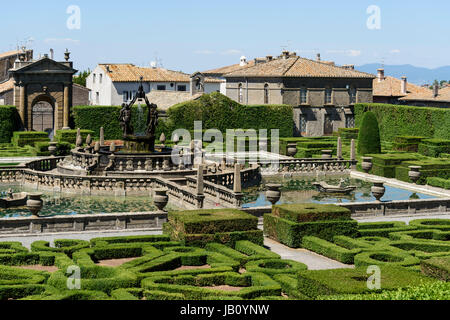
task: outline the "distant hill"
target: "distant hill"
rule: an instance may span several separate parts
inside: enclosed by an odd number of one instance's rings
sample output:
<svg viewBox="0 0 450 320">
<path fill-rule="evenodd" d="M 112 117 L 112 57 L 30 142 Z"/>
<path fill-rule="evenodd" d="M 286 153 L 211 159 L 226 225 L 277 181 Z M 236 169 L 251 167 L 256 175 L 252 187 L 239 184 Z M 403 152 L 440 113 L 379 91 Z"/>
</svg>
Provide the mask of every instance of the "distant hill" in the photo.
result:
<svg viewBox="0 0 450 320">
<path fill-rule="evenodd" d="M 386 76 L 391 76 L 396 78 L 400 78 L 405 75 L 408 79 L 408 82 L 413 83 L 419 85 L 428 84 L 432 84 L 436 80 L 445 80 L 450 81 L 450 66 L 441 67 L 434 69 L 430 69 L 421 67 L 417 67 L 412 65 L 406 64 L 408 65 L 385 65 L 384 67 Z M 382 65 L 375 63 L 373 64 L 366 64 L 361 66 L 355 67 L 357 70 L 374 74 L 375 76 L 377 73 L 377 69 L 382 67 Z"/>
</svg>

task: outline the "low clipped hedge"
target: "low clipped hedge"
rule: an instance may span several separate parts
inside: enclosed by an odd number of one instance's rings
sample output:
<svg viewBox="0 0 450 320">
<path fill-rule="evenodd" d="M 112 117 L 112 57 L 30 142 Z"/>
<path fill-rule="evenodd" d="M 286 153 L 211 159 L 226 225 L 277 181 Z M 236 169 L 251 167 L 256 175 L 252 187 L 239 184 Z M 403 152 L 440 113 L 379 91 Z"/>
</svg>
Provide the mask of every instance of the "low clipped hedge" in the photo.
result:
<svg viewBox="0 0 450 320">
<path fill-rule="evenodd" d="M 442 281 L 450 281 L 450 252 L 449 256 L 443 257 L 438 257 L 432 258 L 428 260 L 421 261 L 421 269 L 424 274 L 438 279 Z"/>
<path fill-rule="evenodd" d="M 357 140 L 359 135 L 359 128 L 339 128 L 338 131 L 338 136 L 345 140 L 353 140 L 351 139 Z"/>
<path fill-rule="evenodd" d="M 265 235 L 292 248 L 301 248 L 302 238 L 306 236 L 315 236 L 327 240 L 332 241 L 334 236 L 339 235 L 344 235 L 352 237 L 356 237 L 358 235 L 357 226 L 357 222 L 352 220 L 333 220 L 309 222 L 298 223 L 285 219 L 276 216 L 271 214 L 266 214 L 264 217 L 264 231 Z"/>
<path fill-rule="evenodd" d="M 357 254 L 354 258 L 354 263 L 356 267 L 369 266 L 375 265 L 380 266 L 384 265 L 405 267 L 417 265 L 421 262 L 419 259 L 413 256 L 406 253 L 400 252 L 388 252 L 384 250 L 382 251 L 372 251 L 364 252 Z"/>
<path fill-rule="evenodd" d="M 435 187 L 444 188 L 442 189 L 450 190 L 450 179 L 446 179 L 434 177 L 428 177 L 427 180 L 426 179 L 428 185 Z"/>
<path fill-rule="evenodd" d="M 418 229 L 434 229 L 444 231 L 450 231 L 450 220 L 448 219 L 417 219 L 419 220 L 414 220 L 410 222 L 410 226 L 414 227 Z"/>
<path fill-rule="evenodd" d="M 361 252 L 362 249 L 352 249 L 350 250 L 339 246 L 326 240 L 315 237 L 303 237 L 302 242 L 302 247 L 309 250 L 332 259 L 339 261 L 345 264 L 354 264 L 354 257 Z"/>
<path fill-rule="evenodd" d="M 386 290 L 393 290 L 413 285 L 419 285 L 423 283 L 431 283 L 435 281 L 419 273 L 400 267 L 387 266 L 381 265 L 381 279 L 382 289 L 380 290 L 370 290 L 366 284 L 370 276 L 367 272 L 367 267 L 361 267 L 353 269 L 345 269 L 302 271 L 298 273 L 298 290 L 309 297 L 314 298 L 325 295 L 352 294 L 363 294 L 373 292 L 378 292 Z"/>
<path fill-rule="evenodd" d="M 74 252 L 84 248 L 89 248 L 91 244 L 87 241 L 83 240 L 68 240 L 63 239 L 63 240 L 54 240 L 55 247 L 50 247 L 50 243 L 46 241 L 36 241 L 31 244 L 31 250 L 34 252 L 61 252 L 67 254 L 70 258 Z"/>
<path fill-rule="evenodd" d="M 359 233 L 361 237 L 383 237 L 388 238 L 390 233 L 394 232 L 405 231 L 415 230 L 417 228 L 411 225 L 407 226 L 404 222 L 376 222 L 374 223 L 359 223 L 358 225 Z"/>
<path fill-rule="evenodd" d="M 405 161 L 399 166 L 395 169 L 395 178 L 402 181 L 408 182 L 412 182 L 409 177 L 410 166 L 421 166 L 420 172 L 421 176 L 417 183 L 424 185 L 429 177 L 436 177 L 446 179 L 450 179 L 450 159 L 430 159 L 414 161 Z"/>
<path fill-rule="evenodd" d="M 217 297 L 239 297 L 245 299 L 252 299 L 264 296 L 281 296 L 281 286 L 267 275 L 259 273 L 247 273 L 242 275 L 237 273 L 218 273 L 216 274 L 209 274 L 193 276 L 171 277 L 152 277 L 144 279 L 141 284 L 144 289 L 148 291 L 155 291 L 182 294 L 185 300 L 206 300 L 217 299 Z M 239 291 L 233 292 L 214 289 L 214 286 L 219 286 L 222 285 L 227 285 L 231 286 L 242 287 Z"/>
<path fill-rule="evenodd" d="M 425 139 L 419 144 L 418 148 L 418 152 L 423 155 L 430 157 L 438 158 L 442 154 L 446 154 L 450 153 L 450 140 L 438 139 Z"/>
<path fill-rule="evenodd" d="M 169 235 L 172 241 L 181 241 L 186 245 L 190 245 L 203 247 L 210 242 L 217 242 L 233 247 L 236 241 L 245 240 L 249 240 L 259 245 L 263 245 L 263 232 L 257 228 L 258 220 L 256 217 L 241 211 L 233 209 L 220 209 L 216 210 L 185 211 L 175 212 L 168 213 L 168 223 L 164 224 L 164 234 Z"/>
<path fill-rule="evenodd" d="M 37 142 L 50 142 L 50 140 L 48 136 L 48 133 L 44 132 L 39 132 L 25 131 L 23 132 L 14 132 L 13 135 L 11 142 L 14 146 L 19 147 L 23 147 L 27 145 L 32 146 L 34 147 Z"/>
<path fill-rule="evenodd" d="M 295 274 L 300 271 L 306 270 L 308 269 L 306 265 L 302 263 L 291 260 L 271 259 L 264 259 L 258 260 L 248 262 L 245 266 L 247 272 L 254 272 L 263 273 L 268 275 L 273 276 L 277 274 Z"/>
<path fill-rule="evenodd" d="M 273 206 L 272 210 L 272 214 L 278 217 L 289 220 L 295 222 L 311 222 L 315 221 L 338 220 L 351 220 L 351 212 L 349 209 L 334 205 L 330 205 L 307 203 L 309 204 L 295 204 L 277 205 Z"/>
<path fill-rule="evenodd" d="M 396 168 L 406 161 L 412 161 L 420 159 L 420 155 L 409 153 L 394 153 L 390 154 L 367 154 L 366 157 L 372 157 L 373 166 L 370 172 L 372 174 L 389 178 L 395 178 L 396 174 Z"/>
<path fill-rule="evenodd" d="M 419 149 L 419 145 L 422 141 L 422 140 L 426 139 L 425 137 L 405 136 L 396 136 L 394 140 L 393 146 L 394 150 L 399 151 L 417 153 Z"/>
<path fill-rule="evenodd" d="M 57 130 L 56 133 L 55 137 L 56 141 L 68 143 L 73 145 L 77 143 L 76 142 L 77 134 L 78 130 Z M 84 129 L 79 131 L 82 137 L 83 143 L 85 142 L 88 135 L 94 136 L 94 131 Z"/>
</svg>

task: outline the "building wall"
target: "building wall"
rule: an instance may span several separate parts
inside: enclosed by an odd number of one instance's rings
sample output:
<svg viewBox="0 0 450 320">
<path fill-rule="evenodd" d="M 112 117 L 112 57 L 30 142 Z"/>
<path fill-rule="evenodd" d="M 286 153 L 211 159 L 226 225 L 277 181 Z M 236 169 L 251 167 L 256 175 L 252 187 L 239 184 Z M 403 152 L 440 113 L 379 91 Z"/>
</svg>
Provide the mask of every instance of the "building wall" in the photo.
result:
<svg viewBox="0 0 450 320">
<path fill-rule="evenodd" d="M 72 106 L 87 105 L 91 104 L 90 103 L 89 98 L 90 94 L 90 90 L 81 86 L 77 85 L 73 84 Z"/>
<path fill-rule="evenodd" d="M 4 92 L 1 94 L 0 95 L 0 105 L 13 105 L 14 103 L 14 92 L 12 88 L 11 90 Z"/>
<path fill-rule="evenodd" d="M 353 124 L 353 109 L 350 100 L 349 88 L 354 88 L 356 92 L 356 103 L 369 103 L 373 102 L 373 79 L 351 79 L 339 78 L 335 79 L 321 78 L 227 78 L 226 95 L 235 101 L 239 101 L 239 85 L 242 85 L 242 94 L 243 98 L 241 103 L 251 105 L 265 104 L 265 85 L 268 85 L 269 93 L 269 104 L 286 104 L 294 106 L 294 130 L 293 134 L 297 136 L 321 136 L 325 134 L 326 118 L 328 123 L 327 127 L 328 131 L 336 131 L 340 128 L 346 127 Z M 325 96 L 326 88 L 332 89 L 332 100 L 330 104 L 325 104 Z M 307 89 L 307 103 L 300 104 L 300 93 L 301 89 Z M 306 121 L 306 129 L 301 124 L 301 117 Z"/>
<path fill-rule="evenodd" d="M 398 104 L 413 106 L 424 107 L 446 108 L 450 108 L 450 102 L 446 102 L 444 101 L 440 102 L 434 101 L 402 101 Z"/>
<path fill-rule="evenodd" d="M 93 105 L 106 105 L 104 106 L 112 105 L 112 82 L 109 76 L 106 76 L 104 70 L 99 66 L 97 66 L 86 79 L 86 87 L 91 90 L 90 104 Z M 100 73 L 102 76 L 102 83 L 100 83 Z M 94 80 L 94 74 L 95 76 L 95 83 Z"/>
</svg>

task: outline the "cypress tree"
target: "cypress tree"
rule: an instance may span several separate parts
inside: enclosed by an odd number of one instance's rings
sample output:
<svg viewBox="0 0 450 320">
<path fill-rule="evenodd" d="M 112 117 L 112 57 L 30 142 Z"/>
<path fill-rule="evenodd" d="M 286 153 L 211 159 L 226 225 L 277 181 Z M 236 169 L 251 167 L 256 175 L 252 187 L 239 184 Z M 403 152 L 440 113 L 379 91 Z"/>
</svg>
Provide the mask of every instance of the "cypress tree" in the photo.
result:
<svg viewBox="0 0 450 320">
<path fill-rule="evenodd" d="M 377 119 L 374 113 L 369 111 L 365 113 L 362 122 L 359 133 L 358 144 L 357 150 L 359 155 L 373 154 L 377 154 L 381 153 L 381 147 L 379 127 Z"/>
</svg>

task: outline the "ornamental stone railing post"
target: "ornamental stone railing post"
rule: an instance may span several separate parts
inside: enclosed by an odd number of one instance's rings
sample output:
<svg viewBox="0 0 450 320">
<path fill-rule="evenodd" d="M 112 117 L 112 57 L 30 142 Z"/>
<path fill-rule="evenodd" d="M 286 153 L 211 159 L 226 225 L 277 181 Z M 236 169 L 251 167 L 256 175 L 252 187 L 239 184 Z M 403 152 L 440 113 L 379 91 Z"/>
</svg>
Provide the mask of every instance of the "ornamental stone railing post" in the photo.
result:
<svg viewBox="0 0 450 320">
<path fill-rule="evenodd" d="M 102 126 L 100 129 L 100 137 L 99 141 L 101 146 L 104 146 L 105 144 L 104 129 Z"/>
<path fill-rule="evenodd" d="M 237 164 L 236 162 L 234 172 L 233 191 L 236 193 L 240 193 L 242 192 L 241 175 L 241 166 L 238 162 Z"/>
<path fill-rule="evenodd" d="M 342 153 L 343 155 L 342 148 L 342 138 L 340 137 L 338 138 L 337 147 L 337 158 L 338 160 L 342 160 L 343 158 Z"/>
<path fill-rule="evenodd" d="M 352 139 L 351 142 L 350 159 L 352 161 L 356 161 L 356 144 L 355 139 Z M 352 164 L 351 168 L 352 170 L 356 170 L 356 165 Z"/>
<path fill-rule="evenodd" d="M 197 173 L 197 177 L 196 194 L 199 195 L 204 195 L 204 175 L 203 177 L 204 172 L 203 165 L 199 165 Z"/>
</svg>

